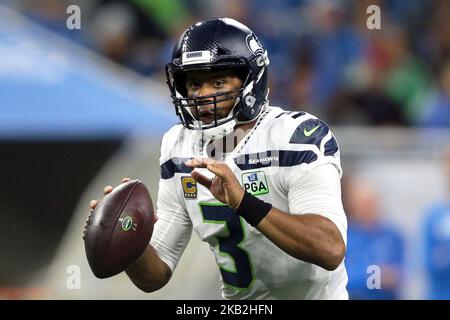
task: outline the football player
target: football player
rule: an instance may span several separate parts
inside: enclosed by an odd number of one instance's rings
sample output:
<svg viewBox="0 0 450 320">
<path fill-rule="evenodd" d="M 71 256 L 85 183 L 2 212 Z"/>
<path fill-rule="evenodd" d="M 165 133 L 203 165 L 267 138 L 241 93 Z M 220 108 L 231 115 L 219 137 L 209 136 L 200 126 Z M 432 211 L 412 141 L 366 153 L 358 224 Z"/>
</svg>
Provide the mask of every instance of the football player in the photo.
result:
<svg viewBox="0 0 450 320">
<path fill-rule="evenodd" d="M 150 244 L 145 252 L 126 272 L 135 285 L 146 292 L 157 290 L 168 282 L 194 230 L 201 240 L 208 242 L 214 254 L 221 276 L 223 297 L 227 299 L 348 299 L 346 270 L 343 262 L 346 249 L 347 220 L 342 206 L 340 184 L 341 171 L 339 149 L 336 139 L 325 122 L 305 112 L 288 112 L 268 104 L 268 56 L 255 34 L 246 26 L 230 18 L 217 18 L 193 24 L 183 33 L 174 49 L 171 62 L 166 66 L 168 84 L 180 124 L 174 126 L 163 136 L 160 160 L 161 173 L 157 204 L 158 217 Z M 105 193 L 113 189 L 107 187 Z"/>
</svg>

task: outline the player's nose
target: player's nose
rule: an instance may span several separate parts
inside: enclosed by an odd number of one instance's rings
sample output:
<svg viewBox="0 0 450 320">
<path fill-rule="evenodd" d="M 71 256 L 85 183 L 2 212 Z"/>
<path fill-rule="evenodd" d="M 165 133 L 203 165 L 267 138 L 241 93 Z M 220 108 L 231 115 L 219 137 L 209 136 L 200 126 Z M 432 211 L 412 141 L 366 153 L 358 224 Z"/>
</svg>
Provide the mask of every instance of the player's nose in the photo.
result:
<svg viewBox="0 0 450 320">
<path fill-rule="evenodd" d="M 205 82 L 203 83 L 202 83 L 198 90 L 198 97 L 202 98 L 200 97 L 211 95 L 216 93 L 216 89 L 213 86 L 206 82 Z M 212 102 L 214 100 L 211 98 L 206 98 L 203 100 L 207 100 Z"/>
</svg>

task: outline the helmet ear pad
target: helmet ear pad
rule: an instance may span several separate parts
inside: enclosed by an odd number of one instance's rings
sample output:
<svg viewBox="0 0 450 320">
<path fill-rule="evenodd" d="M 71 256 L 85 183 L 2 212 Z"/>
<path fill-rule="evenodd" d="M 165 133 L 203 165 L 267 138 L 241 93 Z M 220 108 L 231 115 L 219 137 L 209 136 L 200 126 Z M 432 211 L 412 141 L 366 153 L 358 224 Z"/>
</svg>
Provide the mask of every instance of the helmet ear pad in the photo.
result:
<svg viewBox="0 0 450 320">
<path fill-rule="evenodd" d="M 246 86 L 251 86 L 251 90 L 247 92 L 244 86 L 244 93 L 241 99 L 235 109 L 237 111 L 236 115 L 236 119 L 240 122 L 245 122 L 250 121 L 256 118 L 260 113 L 263 108 L 263 106 L 267 101 L 267 96 L 268 92 L 267 85 L 267 67 L 264 67 L 261 76 L 257 75 L 251 75 L 249 78 L 248 83 L 244 84 Z M 263 95 L 259 94 L 254 94 L 257 92 L 263 92 Z"/>
<path fill-rule="evenodd" d="M 184 72 L 177 72 L 173 74 L 174 83 L 175 87 L 175 90 L 184 97 L 186 97 L 188 96 L 186 84 L 186 73 Z"/>
</svg>

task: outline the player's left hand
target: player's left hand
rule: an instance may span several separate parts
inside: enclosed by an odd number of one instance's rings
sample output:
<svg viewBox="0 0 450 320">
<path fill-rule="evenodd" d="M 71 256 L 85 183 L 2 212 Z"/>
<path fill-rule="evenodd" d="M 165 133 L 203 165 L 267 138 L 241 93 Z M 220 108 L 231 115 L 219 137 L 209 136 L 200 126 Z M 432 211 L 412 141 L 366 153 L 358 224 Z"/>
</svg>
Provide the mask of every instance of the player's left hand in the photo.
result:
<svg viewBox="0 0 450 320">
<path fill-rule="evenodd" d="M 215 174 L 214 179 L 209 179 L 203 175 L 196 171 L 192 171 L 191 175 L 194 180 L 208 188 L 216 199 L 234 209 L 238 208 L 245 192 L 236 177 L 227 164 L 208 158 L 203 158 L 201 159 L 193 159 L 185 162 L 185 166 L 196 168 L 206 168 L 210 171 Z"/>
</svg>

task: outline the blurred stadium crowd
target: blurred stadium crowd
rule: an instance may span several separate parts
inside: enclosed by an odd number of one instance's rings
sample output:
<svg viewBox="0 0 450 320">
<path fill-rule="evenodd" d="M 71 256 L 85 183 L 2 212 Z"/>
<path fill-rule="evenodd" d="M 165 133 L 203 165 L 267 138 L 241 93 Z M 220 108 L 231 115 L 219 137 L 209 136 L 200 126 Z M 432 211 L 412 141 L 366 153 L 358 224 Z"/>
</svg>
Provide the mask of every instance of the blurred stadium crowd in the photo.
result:
<svg viewBox="0 0 450 320">
<path fill-rule="evenodd" d="M 269 75 L 271 104 L 294 110 L 308 111 L 322 118 L 331 125 L 343 128 L 355 125 L 360 128 L 387 126 L 405 128 L 443 128 L 450 129 L 450 0 L 335 0 L 141 0 L 3 0 L 7 4 L 34 21 L 144 76 L 152 78 L 163 84 L 165 80 L 164 65 L 169 61 L 174 43 L 186 26 L 200 20 L 215 16 L 230 16 L 251 27 L 268 51 L 271 62 Z M 346 174 L 343 180 L 343 198 L 349 223 L 346 265 L 349 275 L 349 290 L 351 298 L 372 299 L 396 299 L 406 297 L 404 283 L 408 268 L 406 254 L 409 239 L 393 226 L 382 222 L 384 196 L 389 193 L 389 185 L 380 196 L 366 180 Z M 443 201 L 433 203 L 433 199 L 427 199 L 428 208 L 422 207 L 415 209 L 424 213 L 420 234 L 414 233 L 414 237 L 423 237 L 423 248 L 414 248 L 414 255 L 418 255 L 427 273 L 427 293 L 423 297 L 437 299 L 450 299 L 450 151 L 443 162 L 442 178 L 448 186 Z M 380 265 L 383 269 L 382 290 L 374 291 L 367 288 L 367 265 Z M 75 3 L 81 7 L 81 30 L 70 30 L 66 27 L 67 7 Z M 381 30 L 369 30 L 366 25 L 368 6 L 374 4 L 381 8 Z M 420 154 L 417 167 L 424 169 L 422 163 L 430 164 L 428 156 Z M 399 152 L 394 160 L 400 159 L 402 167 L 406 162 Z M 396 209 L 404 216 L 407 211 L 400 205 Z M 435 185 L 426 181 L 424 185 Z"/>
<path fill-rule="evenodd" d="M 20 0 L 10 2 L 30 17 L 51 29 L 69 37 L 109 58 L 142 74 L 164 81 L 164 64 L 168 62 L 175 39 L 191 23 L 213 16 L 230 16 L 252 27 L 268 50 L 271 61 L 270 86 L 270 103 L 288 108 L 309 111 L 336 125 L 376 125 L 450 127 L 450 2 L 446 0 L 401 0 L 369 1 L 343 0 L 333 1 L 289 0 L 281 1 L 259 0 L 77 0 Z M 82 9 L 82 27 L 79 33 L 66 29 L 67 9 L 68 4 L 78 4 Z M 369 30 L 366 25 L 368 6 L 374 4 L 381 8 L 381 30 Z"/>
</svg>

